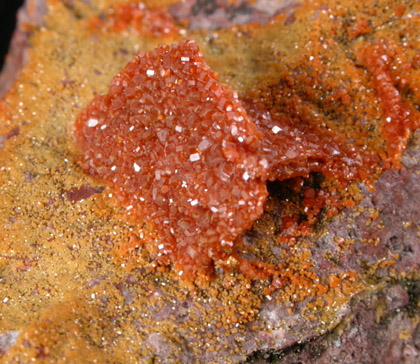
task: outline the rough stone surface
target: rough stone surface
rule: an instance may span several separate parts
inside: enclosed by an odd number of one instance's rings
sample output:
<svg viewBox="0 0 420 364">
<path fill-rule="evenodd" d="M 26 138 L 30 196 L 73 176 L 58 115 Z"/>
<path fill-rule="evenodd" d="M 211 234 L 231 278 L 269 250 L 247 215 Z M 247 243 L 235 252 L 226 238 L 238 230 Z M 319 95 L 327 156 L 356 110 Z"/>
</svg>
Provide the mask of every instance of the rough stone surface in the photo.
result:
<svg viewBox="0 0 420 364">
<path fill-rule="evenodd" d="M 418 322 L 419 317 L 418 308 L 413 309 L 417 304 L 417 297 L 419 290 L 418 282 L 407 281 L 388 286 L 384 289 L 372 292 L 368 297 L 355 299 L 349 313 L 342 322 L 335 330 L 312 341 L 293 346 L 281 353 L 260 353 L 246 362 L 260 364 L 269 362 L 278 364 L 313 363 L 325 364 L 330 363 L 341 363 L 345 364 L 358 363 L 407 363 L 411 364 L 418 363 L 420 359 L 420 353 L 419 340 L 420 330 Z"/>
<path fill-rule="evenodd" d="M 181 21 L 185 19 L 188 20 L 190 29 L 208 29 L 206 30 L 225 28 L 229 28 L 235 25 L 239 25 L 253 23 L 259 23 L 263 24 L 267 22 L 275 15 L 284 14 L 288 15 L 287 22 L 293 22 L 294 10 L 300 4 L 294 0 L 259 0 L 254 2 L 250 2 L 243 0 L 232 2 L 221 0 L 187 0 L 174 5 L 170 7 L 170 11 L 177 20 Z"/>
<path fill-rule="evenodd" d="M 42 19 L 47 10 L 46 7 L 45 0 L 26 0 L 24 4 L 17 14 L 17 27 L 13 35 L 10 45 L 10 49 L 0 74 L 0 99 L 6 94 L 14 81 L 20 69 L 26 64 L 28 57 L 28 51 L 30 47 L 29 38 L 32 33 L 34 28 L 39 28 L 42 24 Z"/>
<path fill-rule="evenodd" d="M 408 278 L 389 281 L 387 277 L 393 268 L 398 273 L 405 273 L 419 269 L 420 260 L 419 229 L 420 213 L 418 207 L 420 192 L 420 160 L 419 135 L 418 131 L 411 140 L 402 160 L 403 167 L 399 170 L 387 170 L 375 185 L 375 191 L 363 190 L 364 199 L 361 204 L 362 210 L 347 210 L 330 223 L 325 236 L 313 244 L 311 252 L 321 278 L 333 273 L 339 273 L 371 266 L 394 259 L 396 264 L 379 266 L 372 278 L 372 290 L 356 297 L 338 313 L 341 323 L 329 333 L 318 337 L 314 329 L 315 325 L 302 320 L 298 306 L 294 313 L 288 314 L 286 307 L 275 305 L 268 300 L 263 303 L 261 316 L 274 322 L 282 321 L 288 323 L 276 331 L 259 333 L 260 343 L 256 344 L 251 330 L 243 336 L 229 337 L 230 344 L 235 346 L 235 338 L 244 339 L 249 363 L 369 363 L 418 363 L 420 347 L 419 306 L 418 298 L 420 293 L 418 280 Z M 215 16 L 220 17 L 218 23 L 229 27 L 231 23 L 246 14 L 247 19 L 252 19 L 247 6 L 245 11 L 233 10 L 218 12 L 202 2 L 197 2 L 194 10 L 189 6 L 181 16 L 192 19 L 191 26 L 209 27 Z M 10 72 L 4 72 L 3 76 L 10 80 L 10 76 L 24 63 L 28 35 L 21 30 L 17 31 L 14 45 L 18 51 L 16 67 Z M 171 346 L 165 344 L 166 339 L 157 333 L 149 336 L 147 343 L 154 348 L 157 354 L 165 357 L 171 351 Z M 126 279 L 117 288 L 128 305 L 133 292 L 139 288 L 139 284 Z M 192 302 L 187 300 L 176 304 L 176 320 L 185 321 L 194 309 Z M 6 352 L 16 339 L 18 332 L 10 331 L 0 335 L 0 352 Z M 369 242 L 350 245 L 348 251 L 338 251 L 334 241 L 338 236 L 344 239 Z M 173 308 L 169 304 L 158 310 L 150 312 L 154 321 L 168 317 Z M 185 349 L 179 359 L 187 362 L 192 362 L 193 352 L 187 344 L 183 343 Z M 270 4 L 277 8 L 278 3 L 270 1 L 258 1 L 251 5 L 261 12 Z M 306 336 L 297 337 L 286 328 L 293 325 L 297 331 L 308 332 Z M 374 219 L 370 217 L 369 209 L 379 210 L 379 217 Z M 99 277 L 91 282 L 92 288 L 107 279 Z M 213 328 L 208 331 L 215 336 L 220 335 L 220 331 Z M 285 2 L 284 9 L 293 9 L 291 2 Z M 209 352 L 208 357 L 201 358 L 202 362 L 213 359 Z M 10 135 L 6 134 L 0 140 L 4 143 Z M 2 80 L 3 90 L 7 89 L 6 83 Z M 78 200 L 79 194 L 75 197 L 71 195 L 70 199 Z M 232 361 L 239 361 L 241 357 L 233 357 Z M 269 10 L 270 15 L 278 10 Z M 324 252 L 330 253 L 327 259 Z M 231 16 L 236 11 L 236 18 Z M 400 256 L 395 260 L 395 253 Z M 29 261 L 22 268 L 29 266 Z M 19 43 L 17 39 L 25 40 Z"/>
</svg>

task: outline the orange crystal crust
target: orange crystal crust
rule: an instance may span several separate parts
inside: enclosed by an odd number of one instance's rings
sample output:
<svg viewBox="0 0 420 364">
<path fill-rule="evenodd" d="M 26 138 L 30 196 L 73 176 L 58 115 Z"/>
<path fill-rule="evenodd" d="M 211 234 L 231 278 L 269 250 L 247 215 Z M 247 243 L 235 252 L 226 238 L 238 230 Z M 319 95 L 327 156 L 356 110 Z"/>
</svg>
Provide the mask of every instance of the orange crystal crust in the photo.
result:
<svg viewBox="0 0 420 364">
<path fill-rule="evenodd" d="M 165 264 L 173 262 L 178 272 L 186 277 L 193 276 L 199 272 L 210 273 L 215 261 L 226 258 L 232 251 L 235 239 L 247 229 L 263 213 L 263 204 L 267 195 L 265 180 L 267 161 L 257 157 L 256 153 L 261 135 L 247 115 L 236 94 L 226 86 L 219 84 L 217 77 L 205 63 L 196 43 L 192 41 L 185 41 L 178 45 L 161 46 L 152 51 L 140 53 L 112 80 L 108 95 L 95 97 L 86 109 L 78 116 L 74 129 L 74 136 L 78 145 L 83 152 L 82 165 L 88 173 L 99 177 L 113 186 L 120 200 L 137 219 L 146 223 L 152 233 L 148 237 L 159 261 Z"/>
<path fill-rule="evenodd" d="M 281 181 L 296 177 L 308 177 L 310 173 L 320 172 L 325 176 L 340 183 L 344 187 L 354 180 L 367 180 L 362 171 L 364 169 L 369 173 L 373 173 L 373 167 L 378 161 L 375 157 L 359 150 L 352 144 L 341 140 L 339 136 L 327 130 L 323 130 L 315 125 L 311 125 L 289 119 L 265 110 L 253 101 L 245 100 L 244 105 L 249 115 L 253 119 L 263 136 L 259 145 L 258 156 L 268 162 L 268 179 L 272 181 L 276 180 Z"/>
<path fill-rule="evenodd" d="M 359 54 L 358 61 L 365 67 L 372 77 L 372 83 L 377 94 L 381 105 L 384 122 L 382 133 L 386 143 L 389 161 L 393 167 L 401 167 L 400 161 L 402 154 L 406 147 L 411 131 L 419 128 L 420 114 L 413 105 L 408 102 L 404 102 L 399 91 L 396 86 L 397 82 L 392 78 L 391 67 L 392 54 L 387 48 L 385 43 L 378 43 L 366 46 Z"/>
<path fill-rule="evenodd" d="M 93 30 L 99 30 L 100 29 L 121 32 L 127 31 L 127 29 L 132 29 L 144 36 L 155 37 L 162 37 L 179 34 L 178 33 L 180 29 L 175 23 L 172 17 L 165 8 L 148 8 L 142 3 L 128 3 L 124 4 L 117 4 L 112 8 L 110 13 L 105 16 L 105 19 L 101 20 L 99 16 L 92 19 L 90 25 Z"/>
</svg>

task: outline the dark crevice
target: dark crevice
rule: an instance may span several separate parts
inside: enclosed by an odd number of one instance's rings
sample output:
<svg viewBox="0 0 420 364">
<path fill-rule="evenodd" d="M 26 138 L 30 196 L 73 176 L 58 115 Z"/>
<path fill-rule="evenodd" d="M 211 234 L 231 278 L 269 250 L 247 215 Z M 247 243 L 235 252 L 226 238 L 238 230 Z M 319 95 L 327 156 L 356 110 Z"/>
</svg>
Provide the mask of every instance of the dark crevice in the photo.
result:
<svg viewBox="0 0 420 364">
<path fill-rule="evenodd" d="M 76 20 L 79 20 L 83 18 L 83 15 L 80 10 L 75 7 L 74 2 L 73 0 L 64 0 L 63 3 L 63 4 L 67 10 L 68 9 L 72 15 L 73 15 Z"/>
<path fill-rule="evenodd" d="M 409 315 L 412 317 L 419 314 L 420 312 L 420 281 L 418 280 L 407 280 L 402 283 L 403 287 L 404 286 L 408 293 L 409 299 L 408 305 L 405 307 Z"/>
<path fill-rule="evenodd" d="M 14 30 L 16 26 L 16 16 L 18 9 L 23 5 L 23 0 L 2 0 L 0 3 L 0 69 L 2 69 L 4 63 L 4 59 L 8 51 L 10 43 L 11 38 Z"/>
<path fill-rule="evenodd" d="M 219 6 L 216 0 L 197 0 L 193 6 L 192 7 L 191 12 L 192 10 L 192 15 L 196 16 L 200 14 L 203 14 L 208 16 L 213 14 L 219 7 Z"/>
<path fill-rule="evenodd" d="M 282 350 L 258 351 L 251 354 L 243 364 L 250 364 L 254 363 L 265 364 L 275 364 L 279 363 L 284 358 L 292 354 L 299 354 L 303 352 L 303 350 L 313 342 L 313 339 L 303 343 L 298 343 L 291 346 Z M 317 345 L 309 348 L 311 358 L 315 360 L 316 358 L 320 356 L 325 349 L 324 345 Z M 304 364 L 298 360 L 293 364 Z M 319 340 L 320 336 L 316 339 Z"/>
</svg>

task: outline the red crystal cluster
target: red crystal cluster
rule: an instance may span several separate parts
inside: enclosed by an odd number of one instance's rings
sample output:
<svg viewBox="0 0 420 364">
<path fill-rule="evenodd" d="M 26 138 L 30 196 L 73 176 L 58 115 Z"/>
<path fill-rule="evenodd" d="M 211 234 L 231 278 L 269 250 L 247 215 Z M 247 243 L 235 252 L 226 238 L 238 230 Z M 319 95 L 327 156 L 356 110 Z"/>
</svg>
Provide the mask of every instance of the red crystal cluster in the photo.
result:
<svg viewBox="0 0 420 364">
<path fill-rule="evenodd" d="M 112 80 L 108 95 L 96 97 L 77 119 L 74 131 L 76 142 L 84 153 L 82 163 L 87 172 L 101 178 L 112 185 L 120 200 L 133 215 L 148 226 L 146 240 L 159 261 L 165 264 L 174 263 L 176 269 L 186 277 L 194 277 L 198 272 L 209 273 L 217 260 L 225 259 L 234 252 L 235 240 L 261 216 L 267 194 L 265 180 L 283 180 L 295 177 L 306 177 L 312 172 L 320 172 L 345 186 L 354 179 L 366 179 L 362 169 L 370 155 L 359 152 L 350 144 L 344 143 L 338 136 L 317 126 L 287 119 L 268 110 L 252 99 L 240 101 L 236 93 L 218 82 L 218 78 L 205 63 L 195 41 L 184 41 L 178 45 L 161 46 L 152 51 L 140 53 Z"/>
<path fill-rule="evenodd" d="M 400 93 L 395 85 L 396 83 L 391 72 L 391 64 L 392 54 L 383 43 L 377 43 L 375 44 L 366 46 L 359 54 L 358 61 L 364 66 L 371 75 L 372 79 L 372 83 L 378 96 L 379 101 L 381 105 L 384 121 L 382 133 L 387 145 L 388 161 L 395 167 L 401 167 L 400 160 L 403 152 L 406 146 L 410 135 L 410 131 L 420 127 L 420 114 L 413 105 L 403 101 Z"/>
<path fill-rule="evenodd" d="M 308 177 L 310 173 L 319 172 L 331 179 L 338 181 L 344 186 L 355 179 L 365 180 L 363 170 L 364 166 L 369 164 L 374 157 L 355 148 L 352 144 L 347 144 L 337 135 L 319 127 L 315 124 L 309 125 L 301 122 L 288 119 L 259 107 L 254 101 L 244 100 L 244 106 L 250 116 L 263 136 L 259 145 L 258 154 L 261 159 L 267 161 L 268 179 L 272 181 L 276 180 L 281 181 L 296 177 Z"/>
<path fill-rule="evenodd" d="M 115 32 L 124 32 L 130 29 L 135 31 L 147 37 L 164 37 L 178 34 L 180 29 L 175 23 L 173 18 L 166 9 L 146 7 L 144 3 L 138 2 L 134 3 L 117 4 L 112 8 L 111 12 L 103 17 L 96 17 L 91 20 L 90 25 L 92 30 L 99 29 L 109 30 Z"/>
<path fill-rule="evenodd" d="M 196 43 L 192 41 L 185 41 L 178 45 L 161 46 L 152 51 L 140 53 L 112 80 L 108 95 L 96 97 L 78 117 L 74 129 L 74 136 L 83 153 L 82 164 L 89 173 L 97 176 L 111 184 L 122 202 L 141 220 L 153 225 L 157 241 L 157 259 L 164 263 L 173 262 L 180 274 L 191 277 L 201 271 L 208 273 L 217 260 L 226 258 L 232 251 L 235 239 L 247 229 L 262 213 L 267 193 L 265 183 L 268 162 L 257 154 L 261 134 L 248 116 L 235 92 L 218 82 L 218 78 L 205 63 Z"/>
</svg>

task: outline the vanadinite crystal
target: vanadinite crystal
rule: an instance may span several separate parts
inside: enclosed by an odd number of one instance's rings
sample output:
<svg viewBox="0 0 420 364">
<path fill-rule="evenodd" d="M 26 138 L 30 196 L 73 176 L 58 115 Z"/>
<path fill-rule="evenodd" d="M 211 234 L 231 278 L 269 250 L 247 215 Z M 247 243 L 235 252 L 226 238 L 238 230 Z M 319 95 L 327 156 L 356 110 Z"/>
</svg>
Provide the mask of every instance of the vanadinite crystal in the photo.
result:
<svg viewBox="0 0 420 364">
<path fill-rule="evenodd" d="M 260 158 L 267 161 L 268 179 L 272 181 L 277 180 L 281 181 L 295 177 L 307 177 L 314 172 L 321 172 L 325 177 L 340 182 L 344 188 L 350 182 L 356 180 L 362 180 L 373 171 L 373 167 L 378 162 L 374 155 L 363 152 L 350 143 L 346 143 L 337 135 L 316 125 L 311 125 L 289 119 L 260 108 L 254 103 L 248 100 L 244 100 L 244 105 L 249 115 L 256 124 L 258 129 L 263 135 L 259 145 L 258 154 Z"/>
<path fill-rule="evenodd" d="M 112 80 L 108 95 L 97 96 L 78 117 L 74 129 L 74 135 L 77 143 L 83 152 L 82 164 L 87 171 L 111 184 L 122 202 L 139 221 L 146 223 L 152 234 L 158 260 L 164 263 L 173 262 L 180 274 L 192 276 L 201 271 L 208 273 L 217 260 L 226 258 L 231 252 L 236 238 L 241 234 L 262 214 L 264 201 L 267 195 L 265 183 L 267 161 L 256 156 L 261 135 L 247 115 L 235 92 L 218 82 L 218 78 L 205 63 L 197 45 L 192 41 L 185 41 L 178 45 L 161 46 L 152 51 L 140 53 Z"/>
</svg>

